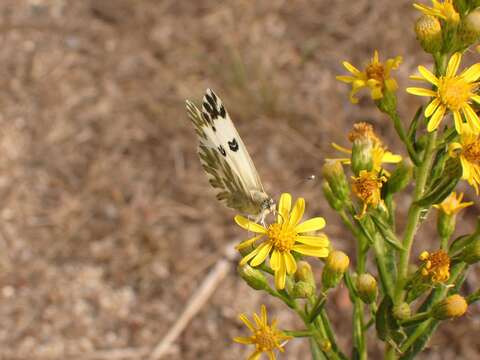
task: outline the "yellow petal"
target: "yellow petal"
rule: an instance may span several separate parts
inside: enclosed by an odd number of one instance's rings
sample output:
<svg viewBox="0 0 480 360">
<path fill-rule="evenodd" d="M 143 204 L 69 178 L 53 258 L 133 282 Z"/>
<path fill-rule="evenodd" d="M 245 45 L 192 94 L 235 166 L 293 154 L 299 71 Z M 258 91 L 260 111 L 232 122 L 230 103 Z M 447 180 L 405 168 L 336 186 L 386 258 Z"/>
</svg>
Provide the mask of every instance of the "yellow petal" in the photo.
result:
<svg viewBox="0 0 480 360">
<path fill-rule="evenodd" d="M 249 356 L 247 360 L 258 360 L 261 356 L 262 352 L 260 351 L 255 351 L 254 353 Z"/>
<path fill-rule="evenodd" d="M 471 176 L 470 167 L 470 165 L 468 161 L 462 156 L 460 157 L 462 168 L 462 178 L 466 180 L 469 180 Z"/>
<path fill-rule="evenodd" d="M 266 307 L 263 303 L 261 306 L 261 316 L 262 324 L 267 327 L 268 319 Z"/>
<path fill-rule="evenodd" d="M 342 63 L 345 68 L 354 75 L 357 75 L 361 73 L 357 68 L 348 62 L 346 61 L 345 61 Z"/>
<path fill-rule="evenodd" d="M 299 222 L 303 216 L 305 209 L 305 202 L 304 198 L 298 198 L 290 215 L 289 226 L 296 226 Z"/>
<path fill-rule="evenodd" d="M 300 233 L 314 231 L 324 228 L 324 227 L 326 223 L 323 217 L 316 217 L 303 222 L 295 227 L 295 232 Z"/>
<path fill-rule="evenodd" d="M 462 72 L 460 76 L 466 81 L 470 83 L 473 82 L 475 82 L 480 76 L 480 63 L 476 63 L 464 71 Z"/>
<path fill-rule="evenodd" d="M 285 263 L 286 267 L 286 271 L 288 274 L 292 274 L 296 272 L 297 268 L 297 264 L 294 257 L 293 256 L 290 252 L 283 252 L 282 255 L 284 259 L 283 259 Z"/>
<path fill-rule="evenodd" d="M 288 220 L 289 213 L 291 209 L 291 195 L 288 193 L 282 193 L 282 194 L 279 201 L 278 207 L 279 211 L 279 215 L 277 217 L 277 222 L 281 224 L 283 224 L 284 221 Z"/>
<path fill-rule="evenodd" d="M 271 270 L 277 271 L 280 267 L 280 253 L 278 250 L 274 249 L 270 258 L 270 267 L 273 269 Z"/>
<path fill-rule="evenodd" d="M 253 231 L 251 232 L 265 234 L 267 231 L 264 227 L 254 222 L 249 220 L 241 215 L 237 215 L 234 219 L 237 224 L 244 229 L 248 231 Z"/>
<path fill-rule="evenodd" d="M 427 81 L 436 86 L 438 86 L 438 78 L 431 72 L 426 68 L 423 66 L 418 66 L 418 69 L 421 74 Z"/>
<path fill-rule="evenodd" d="M 236 250 L 241 250 L 251 246 L 258 240 L 262 238 L 264 236 L 263 234 L 251 238 L 241 242 L 241 243 L 236 246 L 235 247 Z"/>
<path fill-rule="evenodd" d="M 461 115 L 459 111 L 455 111 L 451 112 L 453 113 L 455 128 L 458 133 L 461 133 L 462 131 L 463 122 L 462 119 Z"/>
<path fill-rule="evenodd" d="M 453 54 L 450 59 L 448 63 L 446 73 L 446 77 L 454 77 L 458 70 L 458 68 L 460 64 L 462 56 L 461 53 L 457 52 L 458 53 Z"/>
<path fill-rule="evenodd" d="M 427 131 L 431 132 L 437 129 L 440 123 L 444 116 L 446 110 L 445 106 L 441 105 L 440 105 L 431 117 L 428 123 L 427 127 Z"/>
<path fill-rule="evenodd" d="M 355 77 L 349 76 L 340 75 L 335 77 L 339 81 L 346 83 L 351 83 L 357 79 Z"/>
<path fill-rule="evenodd" d="M 350 149 L 343 147 L 335 143 L 333 143 L 331 144 L 333 148 L 339 151 L 347 154 L 351 154 L 353 152 Z"/>
<path fill-rule="evenodd" d="M 402 157 L 400 155 L 394 154 L 388 151 L 387 151 L 383 154 L 381 162 L 384 163 L 398 163 L 402 161 Z"/>
<path fill-rule="evenodd" d="M 248 254 L 241 259 L 239 263 L 240 266 L 242 266 L 246 264 L 253 258 L 257 255 L 260 249 L 263 244 L 253 250 Z"/>
<path fill-rule="evenodd" d="M 323 234 L 322 234 L 318 236 L 297 236 L 296 239 L 297 242 L 303 244 L 318 247 L 326 247 L 329 245 L 329 241 L 327 236 Z"/>
<path fill-rule="evenodd" d="M 410 87 L 406 89 L 407 92 L 414 95 L 421 96 L 435 97 L 437 93 L 432 90 L 423 88 L 411 87 Z"/>
<path fill-rule="evenodd" d="M 253 338 L 249 337 L 236 337 L 232 339 L 234 340 L 233 341 L 238 343 L 248 345 L 256 343 L 251 339 Z"/>
<path fill-rule="evenodd" d="M 255 329 L 253 325 L 245 314 L 241 314 L 239 317 L 240 320 L 248 327 L 250 331 L 255 332 Z"/>
<path fill-rule="evenodd" d="M 475 112 L 471 107 L 470 105 L 466 104 L 466 105 L 462 107 L 463 112 L 466 119 L 469 124 L 475 133 L 475 129 L 479 129 L 480 127 L 479 123 L 480 121 L 478 116 Z"/>
<path fill-rule="evenodd" d="M 275 287 L 280 290 L 285 288 L 286 276 L 286 265 L 283 258 L 281 258 L 280 262 L 280 266 L 278 270 L 274 272 Z"/>
<path fill-rule="evenodd" d="M 434 112 L 440 104 L 441 102 L 439 98 L 436 98 L 432 100 L 425 109 L 425 113 L 424 111 L 425 117 L 430 117 Z"/>
<path fill-rule="evenodd" d="M 478 104 L 480 104 L 480 96 L 478 95 L 472 95 L 471 98 L 473 100 Z"/>
<path fill-rule="evenodd" d="M 259 265 L 262 264 L 268 255 L 272 247 L 272 245 L 270 242 L 266 242 L 262 244 L 257 248 L 259 249 L 257 254 L 250 263 L 250 265 L 254 267 Z"/>
<path fill-rule="evenodd" d="M 328 256 L 329 252 L 328 248 L 322 248 L 314 247 L 307 245 L 297 245 L 299 244 L 292 246 L 292 250 L 304 255 L 318 257 L 324 257 Z"/>
</svg>

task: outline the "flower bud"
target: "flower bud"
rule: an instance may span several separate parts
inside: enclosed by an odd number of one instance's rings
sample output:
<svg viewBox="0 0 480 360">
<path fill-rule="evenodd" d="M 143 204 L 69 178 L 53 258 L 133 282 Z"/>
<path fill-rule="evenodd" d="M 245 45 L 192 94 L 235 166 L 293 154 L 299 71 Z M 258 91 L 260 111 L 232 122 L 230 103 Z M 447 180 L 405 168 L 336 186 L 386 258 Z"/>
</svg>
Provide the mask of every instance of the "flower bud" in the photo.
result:
<svg viewBox="0 0 480 360">
<path fill-rule="evenodd" d="M 437 231 L 440 237 L 443 238 L 450 238 L 450 237 L 453 233 L 455 229 L 456 220 L 456 216 L 454 215 L 449 215 L 443 212 L 439 212 L 438 214 L 437 221 Z"/>
<path fill-rule="evenodd" d="M 371 275 L 367 273 L 363 273 L 357 277 L 356 284 L 358 295 L 364 303 L 369 304 L 375 301 L 378 291 L 377 282 L 375 278 Z"/>
<path fill-rule="evenodd" d="M 363 170 L 370 171 L 373 167 L 373 141 L 368 137 L 357 138 L 353 143 L 351 159 L 351 164 L 353 172 L 357 175 Z"/>
<path fill-rule="evenodd" d="M 441 50 L 442 44 L 442 32 L 441 25 L 439 21 L 436 17 L 428 15 L 423 15 L 416 21 L 415 26 L 415 32 L 418 40 L 422 48 L 428 53 L 432 54 L 437 52 Z"/>
<path fill-rule="evenodd" d="M 343 204 L 349 197 L 350 191 L 347 179 L 344 172 L 343 167 L 340 161 L 336 160 L 327 160 L 324 165 L 322 171 L 323 175 L 331 189 L 336 198 L 340 200 Z"/>
<path fill-rule="evenodd" d="M 247 264 L 244 265 L 237 268 L 238 273 L 242 279 L 244 279 L 249 286 L 256 290 L 263 290 L 267 288 L 268 284 L 266 279 L 263 273 L 259 270 L 254 268 Z"/>
<path fill-rule="evenodd" d="M 323 287 L 327 289 L 336 287 L 342 278 L 344 274 L 347 270 L 349 265 L 349 258 L 344 252 L 335 250 L 331 251 L 327 259 L 322 275 L 322 279 Z"/>
<path fill-rule="evenodd" d="M 323 339 L 321 342 L 320 346 L 321 350 L 325 353 L 327 353 L 331 350 L 332 346 L 330 341 L 326 339 Z"/>
<path fill-rule="evenodd" d="M 344 207 L 344 203 L 338 198 L 334 195 L 332 190 L 329 185 L 326 181 L 322 183 L 322 188 L 324 195 L 325 198 L 329 204 L 331 208 L 337 211 L 341 211 Z"/>
<path fill-rule="evenodd" d="M 479 261 L 480 261 L 480 238 L 474 238 L 462 251 L 460 257 L 460 259 L 468 264 L 473 264 Z"/>
<path fill-rule="evenodd" d="M 476 9 L 468 14 L 466 17 L 464 17 L 460 25 L 458 33 L 459 38 L 463 46 L 469 46 L 474 43 L 478 41 L 480 37 L 480 9 Z"/>
<path fill-rule="evenodd" d="M 459 317 L 465 314 L 466 310 L 467 312 L 468 305 L 466 301 L 462 296 L 456 294 L 447 297 L 443 300 L 435 305 L 432 309 L 432 315 L 435 319 L 442 320 Z"/>
<path fill-rule="evenodd" d="M 297 262 L 297 271 L 296 271 L 294 276 L 296 281 L 301 282 L 305 282 L 311 284 L 314 288 L 315 286 L 315 281 L 312 270 L 311 265 L 307 262 L 302 260 Z"/>
<path fill-rule="evenodd" d="M 314 286 L 310 283 L 303 281 L 298 281 L 300 282 L 296 282 L 293 288 L 292 295 L 296 298 L 308 298 L 312 296 L 315 292 L 315 290 Z"/>
<path fill-rule="evenodd" d="M 404 302 L 401 303 L 393 307 L 393 316 L 398 320 L 405 320 L 411 317 L 411 309 L 408 303 Z"/>
</svg>

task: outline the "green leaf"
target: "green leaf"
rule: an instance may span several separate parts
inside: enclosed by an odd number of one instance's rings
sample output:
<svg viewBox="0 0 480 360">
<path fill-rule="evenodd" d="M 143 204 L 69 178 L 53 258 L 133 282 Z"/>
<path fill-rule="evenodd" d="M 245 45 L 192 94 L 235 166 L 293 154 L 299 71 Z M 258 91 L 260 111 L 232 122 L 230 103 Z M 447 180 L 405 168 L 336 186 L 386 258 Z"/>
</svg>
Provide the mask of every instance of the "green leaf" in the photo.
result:
<svg viewBox="0 0 480 360">
<path fill-rule="evenodd" d="M 380 216 L 371 216 L 371 218 L 384 239 L 385 241 L 396 249 L 401 251 L 404 250 L 403 246 L 394 233 L 391 229 L 388 223 Z"/>
<path fill-rule="evenodd" d="M 386 295 L 381 302 L 377 311 L 376 315 L 376 319 L 375 323 L 378 336 L 382 341 L 388 342 L 392 341 L 397 344 L 404 340 L 405 335 L 401 332 L 397 320 L 393 316 L 393 303 L 390 297 Z"/>
</svg>

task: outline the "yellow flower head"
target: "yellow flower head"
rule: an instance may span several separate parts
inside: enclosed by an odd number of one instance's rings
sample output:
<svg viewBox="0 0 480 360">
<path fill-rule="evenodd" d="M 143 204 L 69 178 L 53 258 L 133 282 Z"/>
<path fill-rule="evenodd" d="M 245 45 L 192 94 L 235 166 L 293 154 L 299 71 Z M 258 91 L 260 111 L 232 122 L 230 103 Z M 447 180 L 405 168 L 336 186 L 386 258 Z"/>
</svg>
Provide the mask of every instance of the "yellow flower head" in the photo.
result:
<svg viewBox="0 0 480 360">
<path fill-rule="evenodd" d="M 363 202 L 363 208 L 358 218 L 364 217 L 368 206 L 376 207 L 382 202 L 381 195 L 381 189 L 386 178 L 382 176 L 379 177 L 376 172 L 369 172 L 362 170 L 357 177 L 352 177 L 352 190 L 355 195 Z"/>
<path fill-rule="evenodd" d="M 423 263 L 421 270 L 421 274 L 425 277 L 430 279 L 434 283 L 444 282 L 448 280 L 450 275 L 450 259 L 447 253 L 443 250 L 439 250 L 431 254 L 426 251 L 422 252 L 419 258 Z"/>
<path fill-rule="evenodd" d="M 284 351 L 282 343 L 292 338 L 286 335 L 281 331 L 276 328 L 277 324 L 276 319 L 272 321 L 271 325 L 268 324 L 267 314 L 265 305 L 261 305 L 261 315 L 253 314 L 254 324 L 251 322 L 245 314 L 241 314 L 239 317 L 241 321 L 245 324 L 252 333 L 252 335 L 248 337 L 237 337 L 233 339 L 236 342 L 248 345 L 255 345 L 256 349 L 249 357 L 249 360 L 255 360 L 259 359 L 262 353 L 266 353 L 270 360 L 275 360 L 275 355 L 274 350 Z"/>
<path fill-rule="evenodd" d="M 465 298 L 458 294 L 454 294 L 449 296 L 435 305 L 432 309 L 432 315 L 435 319 L 442 320 L 456 318 L 463 316 L 466 312 L 468 308 L 468 303 Z"/>
<path fill-rule="evenodd" d="M 294 274 L 297 269 L 297 264 L 292 252 L 315 257 L 327 257 L 329 253 L 329 241 L 326 235 L 322 234 L 316 235 L 301 235 L 304 233 L 308 233 L 320 230 L 325 227 L 325 220 L 321 217 L 316 217 L 300 223 L 305 210 L 305 202 L 304 198 L 298 198 L 291 210 L 291 194 L 283 193 L 279 200 L 277 221 L 266 228 L 239 215 L 235 217 L 236 223 L 241 227 L 258 235 L 241 243 L 237 247 L 238 251 L 250 248 L 259 240 L 265 240 L 240 260 L 240 265 L 248 263 L 253 267 L 260 266 L 270 254 L 270 266 L 274 272 L 276 289 L 281 289 L 285 288 L 286 275 Z"/>
<path fill-rule="evenodd" d="M 462 179 L 466 180 L 475 190 L 478 196 L 479 193 L 480 175 L 480 135 L 475 135 L 470 132 L 463 132 L 460 137 L 460 142 L 456 142 L 449 144 L 449 155 L 452 157 L 459 157 L 462 168 Z"/>
<path fill-rule="evenodd" d="M 382 163 L 397 163 L 401 162 L 402 158 L 401 156 L 392 153 L 385 147 L 380 139 L 376 134 L 371 124 L 364 122 L 360 122 L 353 125 L 353 130 L 349 133 L 348 138 L 352 143 L 359 139 L 367 139 L 371 141 L 372 145 L 372 153 L 373 171 L 379 173 L 383 168 Z M 332 145 L 336 150 L 351 155 L 352 150 L 341 146 L 333 142 Z M 339 158 L 338 160 L 345 164 L 351 164 L 351 158 Z M 386 172 L 387 176 L 388 172 Z"/>
<path fill-rule="evenodd" d="M 473 202 L 466 202 L 462 203 L 464 193 L 461 193 L 457 196 L 456 192 L 452 192 L 442 203 L 434 205 L 433 206 L 441 211 L 447 215 L 451 216 L 457 214 L 461 210 L 474 204 Z"/>
<path fill-rule="evenodd" d="M 370 90 L 371 98 L 374 100 L 378 100 L 382 98 L 385 90 L 392 92 L 397 90 L 398 88 L 397 82 L 390 76 L 391 70 L 397 69 L 402 61 L 400 55 L 393 59 L 388 59 L 385 64 L 381 63 L 379 60 L 378 51 L 375 50 L 374 55 L 370 63 L 366 67 L 364 71 L 360 71 L 354 66 L 345 60 L 342 65 L 354 76 L 337 76 L 336 79 L 345 83 L 352 84 L 352 89 L 350 95 L 350 100 L 353 104 L 359 102 L 355 95 L 361 88 L 367 88 Z"/>
<path fill-rule="evenodd" d="M 465 70 L 460 74 L 456 76 L 462 57 L 461 53 L 455 53 L 450 59 L 447 66 L 446 75 L 438 77 L 422 66 L 417 67 L 422 76 L 412 76 L 411 79 L 426 81 L 435 86 L 435 90 L 413 87 L 407 88 L 407 92 L 414 95 L 432 97 L 433 99 L 425 109 L 425 117 L 430 118 L 426 129 L 431 132 L 437 129 L 446 112 L 450 111 L 453 115 L 456 131 L 459 133 L 469 130 L 479 134 L 480 130 L 480 121 L 478 116 L 469 104 L 473 101 L 480 104 L 480 96 L 475 93 L 477 89 L 478 85 L 477 81 L 480 77 L 480 63 L 475 64 Z M 465 124 L 462 119 L 462 113 L 465 118 L 466 122 Z"/>
<path fill-rule="evenodd" d="M 414 3 L 414 7 L 418 10 L 420 10 L 423 14 L 433 16 L 454 24 L 459 23 L 460 17 L 453 4 L 453 0 L 445 0 L 441 2 L 437 0 L 432 0 L 433 7 L 429 7 L 421 4 Z"/>
</svg>

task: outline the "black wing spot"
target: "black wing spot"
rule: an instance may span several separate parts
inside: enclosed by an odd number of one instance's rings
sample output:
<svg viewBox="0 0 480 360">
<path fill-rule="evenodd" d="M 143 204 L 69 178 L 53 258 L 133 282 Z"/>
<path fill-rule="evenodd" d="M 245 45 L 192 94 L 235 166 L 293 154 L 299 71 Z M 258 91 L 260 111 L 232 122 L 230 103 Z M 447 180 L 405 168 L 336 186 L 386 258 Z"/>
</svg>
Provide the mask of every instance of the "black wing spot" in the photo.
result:
<svg viewBox="0 0 480 360">
<path fill-rule="evenodd" d="M 222 145 L 221 144 L 218 148 L 218 150 L 225 158 L 226 156 L 226 152 Z"/>
<path fill-rule="evenodd" d="M 232 140 L 233 141 L 228 141 L 228 145 L 230 149 L 231 150 L 235 152 L 239 150 L 239 146 L 238 143 L 234 137 Z"/>
<path fill-rule="evenodd" d="M 221 105 L 220 110 L 220 116 L 224 118 L 226 117 L 226 113 L 225 109 L 223 105 Z"/>
<path fill-rule="evenodd" d="M 212 126 L 212 129 L 215 133 L 216 131 L 216 127 L 214 126 Z"/>
</svg>

